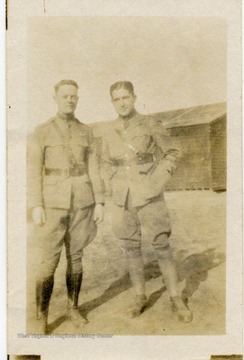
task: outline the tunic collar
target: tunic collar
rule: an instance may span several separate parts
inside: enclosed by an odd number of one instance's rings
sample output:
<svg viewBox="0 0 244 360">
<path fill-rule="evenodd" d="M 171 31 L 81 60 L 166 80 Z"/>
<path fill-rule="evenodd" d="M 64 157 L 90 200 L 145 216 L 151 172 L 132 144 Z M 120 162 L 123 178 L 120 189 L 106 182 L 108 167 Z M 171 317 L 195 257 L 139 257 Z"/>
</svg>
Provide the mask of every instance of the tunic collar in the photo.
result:
<svg viewBox="0 0 244 360">
<path fill-rule="evenodd" d="M 119 116 L 115 121 L 115 128 L 119 130 L 124 130 L 124 121 L 129 121 L 129 124 L 128 129 L 129 129 L 133 128 L 137 126 L 141 123 L 141 118 L 142 120 L 143 115 L 142 115 L 135 110 L 131 116 L 126 120 L 123 119 Z"/>
<path fill-rule="evenodd" d="M 67 122 L 67 121 L 72 120 L 76 119 L 75 118 L 75 117 L 74 113 L 70 114 L 63 114 L 59 112 L 58 111 L 57 116 L 58 118 L 63 120 Z"/>
</svg>

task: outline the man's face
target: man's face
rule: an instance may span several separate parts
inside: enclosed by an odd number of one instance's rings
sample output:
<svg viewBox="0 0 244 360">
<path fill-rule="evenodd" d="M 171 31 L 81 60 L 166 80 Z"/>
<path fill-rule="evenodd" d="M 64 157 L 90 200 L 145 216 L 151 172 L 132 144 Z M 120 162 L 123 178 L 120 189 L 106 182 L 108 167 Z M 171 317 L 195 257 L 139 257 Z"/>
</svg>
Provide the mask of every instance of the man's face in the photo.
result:
<svg viewBox="0 0 244 360">
<path fill-rule="evenodd" d="M 77 94 L 78 92 L 76 87 L 72 85 L 64 85 L 60 86 L 54 97 L 55 100 L 58 106 L 58 111 L 66 115 L 71 114 L 75 111 L 77 104 L 79 98 L 78 98 Z"/>
<path fill-rule="evenodd" d="M 121 117 L 125 117 L 129 115 L 135 109 L 134 106 L 136 100 L 136 96 L 132 94 L 127 90 L 123 88 L 119 88 L 121 89 L 114 90 L 112 93 L 112 102 L 116 111 Z"/>
</svg>

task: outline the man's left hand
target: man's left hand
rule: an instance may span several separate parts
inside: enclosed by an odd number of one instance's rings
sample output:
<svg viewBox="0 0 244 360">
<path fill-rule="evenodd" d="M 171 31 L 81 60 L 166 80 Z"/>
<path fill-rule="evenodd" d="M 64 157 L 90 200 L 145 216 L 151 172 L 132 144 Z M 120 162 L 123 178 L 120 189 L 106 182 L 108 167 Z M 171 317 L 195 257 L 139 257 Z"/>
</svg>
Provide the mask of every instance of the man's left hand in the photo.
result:
<svg viewBox="0 0 244 360">
<path fill-rule="evenodd" d="M 94 221 L 98 224 L 102 222 L 103 221 L 104 213 L 104 208 L 102 204 L 96 204 L 94 212 Z"/>
</svg>

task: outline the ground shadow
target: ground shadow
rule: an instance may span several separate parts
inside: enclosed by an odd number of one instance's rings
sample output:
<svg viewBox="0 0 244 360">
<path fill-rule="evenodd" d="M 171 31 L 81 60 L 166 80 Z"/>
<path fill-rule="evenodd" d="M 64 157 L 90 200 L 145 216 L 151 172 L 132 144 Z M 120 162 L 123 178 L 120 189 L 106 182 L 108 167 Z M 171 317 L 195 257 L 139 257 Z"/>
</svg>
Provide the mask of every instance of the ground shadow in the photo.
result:
<svg viewBox="0 0 244 360">
<path fill-rule="evenodd" d="M 224 253 L 216 252 L 216 248 L 212 248 L 201 253 L 193 254 L 187 257 L 186 256 L 182 262 L 183 252 L 179 253 L 176 259 L 176 265 L 179 282 L 185 280 L 185 287 L 182 292 L 182 297 L 187 301 L 198 288 L 201 282 L 206 280 L 208 276 L 208 271 L 224 262 L 225 261 L 225 257 Z M 114 298 L 118 295 L 132 287 L 128 272 L 122 277 L 115 281 L 106 289 L 102 295 L 92 300 L 82 304 L 79 308 L 79 310 L 82 316 L 87 319 L 87 315 L 92 311 L 103 304 Z M 162 275 L 156 260 L 152 262 L 145 264 L 145 277 L 146 281 Z M 149 310 L 158 300 L 166 289 L 164 284 L 162 281 L 162 287 L 150 295 L 147 305 L 144 311 Z M 49 333 L 53 332 L 66 318 L 62 316 L 49 325 Z"/>
<path fill-rule="evenodd" d="M 225 261 L 225 253 L 216 252 L 216 248 L 212 248 L 198 254 L 193 254 L 187 257 L 181 262 L 178 261 L 176 265 L 177 267 L 178 280 L 180 281 L 185 280 L 185 287 L 182 292 L 182 297 L 186 299 L 190 298 L 193 294 L 198 288 L 201 282 L 205 281 L 208 277 L 208 271 L 219 265 Z"/>
<path fill-rule="evenodd" d="M 48 334 L 50 334 L 57 328 L 66 320 L 66 316 L 64 315 L 60 317 L 54 321 L 52 323 L 48 324 L 47 331 Z"/>
</svg>

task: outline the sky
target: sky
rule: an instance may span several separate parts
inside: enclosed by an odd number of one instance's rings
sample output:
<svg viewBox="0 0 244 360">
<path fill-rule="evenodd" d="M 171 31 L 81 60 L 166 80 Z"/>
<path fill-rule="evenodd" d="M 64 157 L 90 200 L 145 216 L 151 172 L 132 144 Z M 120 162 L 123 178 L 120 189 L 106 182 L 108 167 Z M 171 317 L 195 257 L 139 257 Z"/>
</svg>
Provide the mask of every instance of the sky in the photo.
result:
<svg viewBox="0 0 244 360">
<path fill-rule="evenodd" d="M 227 37 L 227 29 L 226 22 L 220 18 L 188 17 L 113 17 L 94 16 L 96 17 L 34 17 L 29 19 L 28 26 L 27 68 L 28 92 L 28 125 L 32 128 L 56 114 L 56 108 L 53 98 L 53 85 L 62 79 L 74 79 L 79 85 L 79 101 L 76 111 L 76 116 L 83 122 L 88 123 L 113 119 L 116 115 L 110 100 L 109 88 L 112 83 L 119 80 L 129 80 L 133 82 L 137 98 L 136 107 L 140 113 L 151 113 L 189 107 L 204 104 L 226 101 Z"/>
</svg>

